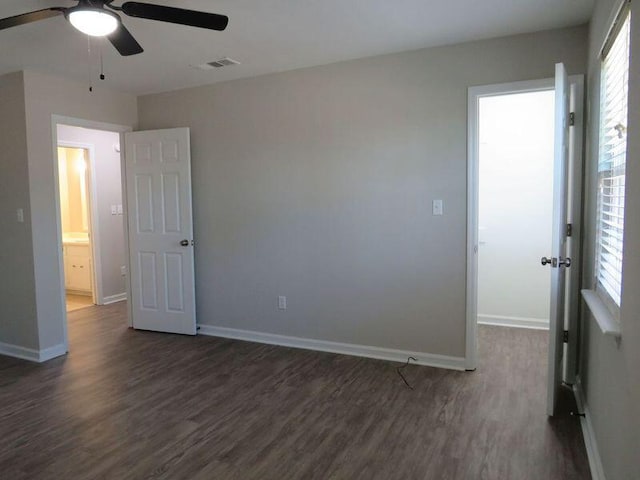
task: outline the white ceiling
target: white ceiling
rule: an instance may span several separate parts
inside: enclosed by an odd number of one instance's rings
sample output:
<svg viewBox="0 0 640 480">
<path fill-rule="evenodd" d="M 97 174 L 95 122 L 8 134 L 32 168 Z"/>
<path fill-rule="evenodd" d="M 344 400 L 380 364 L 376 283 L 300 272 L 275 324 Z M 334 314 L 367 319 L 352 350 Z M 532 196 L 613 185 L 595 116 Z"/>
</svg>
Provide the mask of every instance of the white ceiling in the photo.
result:
<svg viewBox="0 0 640 480">
<path fill-rule="evenodd" d="M 109 43 L 103 47 L 107 87 L 136 94 L 164 91 L 387 53 L 581 24 L 589 20 L 594 0 L 239 0 L 152 0 L 153 3 L 225 14 L 231 18 L 227 30 L 218 32 L 122 16 L 124 23 L 146 50 L 143 54 L 121 58 Z M 0 74 L 26 69 L 35 69 L 88 81 L 87 38 L 60 17 L 0 31 Z M 71 6 L 77 3 L 71 0 L 0 0 L 0 18 L 52 6 Z M 240 61 L 242 65 L 202 72 L 189 66 L 228 56 Z M 99 62 L 94 44 L 93 69 L 96 77 Z"/>
</svg>

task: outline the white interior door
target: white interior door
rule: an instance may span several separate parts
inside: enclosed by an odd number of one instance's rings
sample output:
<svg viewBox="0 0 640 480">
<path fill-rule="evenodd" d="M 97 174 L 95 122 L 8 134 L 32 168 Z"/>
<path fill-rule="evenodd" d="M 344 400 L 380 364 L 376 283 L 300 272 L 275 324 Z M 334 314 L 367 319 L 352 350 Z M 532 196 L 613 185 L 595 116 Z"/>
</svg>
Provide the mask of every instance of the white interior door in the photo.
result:
<svg viewBox="0 0 640 480">
<path fill-rule="evenodd" d="M 570 261 L 566 256 L 567 230 L 567 207 L 569 144 L 569 126 L 570 87 L 567 74 L 563 64 L 559 63 L 556 67 L 555 84 L 555 148 L 553 190 L 554 208 L 552 222 L 552 247 L 551 258 L 543 257 L 543 265 L 551 266 L 551 289 L 548 374 L 548 390 L 547 413 L 551 416 L 555 414 L 559 390 L 562 382 L 563 338 L 565 311 L 565 288 L 566 268 L 570 266 Z"/>
<path fill-rule="evenodd" d="M 196 335 L 194 268 L 190 159 L 190 140 L 188 128 L 125 133 L 125 160 L 130 267 L 131 314 L 133 327 L 139 329 Z"/>
</svg>

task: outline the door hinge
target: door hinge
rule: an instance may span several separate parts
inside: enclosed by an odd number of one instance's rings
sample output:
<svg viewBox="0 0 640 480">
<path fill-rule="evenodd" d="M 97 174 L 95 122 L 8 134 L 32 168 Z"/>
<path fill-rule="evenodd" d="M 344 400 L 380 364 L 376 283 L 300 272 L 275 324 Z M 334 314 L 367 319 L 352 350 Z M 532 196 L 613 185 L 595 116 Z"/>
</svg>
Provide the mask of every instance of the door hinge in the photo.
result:
<svg viewBox="0 0 640 480">
<path fill-rule="evenodd" d="M 569 341 L 569 332 L 568 330 L 564 330 L 563 333 L 563 343 L 568 343 Z"/>
<path fill-rule="evenodd" d="M 567 237 L 571 237 L 572 235 L 572 225 L 571 223 L 567 223 L 566 228 L 566 235 Z"/>
<path fill-rule="evenodd" d="M 575 124 L 575 112 L 570 112 L 569 117 L 569 126 L 574 126 Z"/>
</svg>

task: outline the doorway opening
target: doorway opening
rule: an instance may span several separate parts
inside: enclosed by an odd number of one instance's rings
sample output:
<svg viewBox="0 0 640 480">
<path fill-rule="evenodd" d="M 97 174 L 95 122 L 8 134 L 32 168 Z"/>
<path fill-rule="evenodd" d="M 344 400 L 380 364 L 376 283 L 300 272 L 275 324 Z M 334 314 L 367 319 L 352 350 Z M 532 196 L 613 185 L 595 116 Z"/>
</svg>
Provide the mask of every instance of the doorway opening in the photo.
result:
<svg viewBox="0 0 640 480">
<path fill-rule="evenodd" d="M 64 278 L 63 291 L 67 313 L 94 305 L 103 305 L 127 300 L 126 275 L 127 269 L 120 150 L 120 133 L 58 123 L 55 125 L 56 141 L 60 237 Z"/>
<path fill-rule="evenodd" d="M 468 105 L 468 140 L 467 321 L 465 366 L 468 371 L 477 369 L 478 323 L 483 324 L 553 330 L 553 342 L 549 341 L 549 354 L 559 352 L 564 359 L 564 380 L 570 384 L 574 380 L 577 361 L 580 260 L 579 241 L 581 229 L 581 207 L 583 98 L 583 76 L 566 77 L 563 65 L 557 64 L 556 78 L 473 87 L 469 88 Z M 541 258 L 549 256 L 557 236 L 566 239 L 566 245 L 555 265 L 541 266 Z M 565 269 L 564 288 L 558 289 L 554 281 L 561 266 Z M 571 334 L 558 344 L 556 332 L 562 333 L 563 329 Z M 564 316 L 559 323 L 557 313 L 559 305 L 564 305 Z M 564 199 L 565 206 L 559 207 L 558 199 Z M 559 303 L 559 290 L 565 299 Z"/>
<path fill-rule="evenodd" d="M 540 257 L 551 251 L 553 202 L 554 148 L 554 89 L 527 92 L 501 94 L 479 98 L 478 107 L 478 256 L 477 283 L 478 287 L 477 320 L 479 324 L 540 329 L 548 329 L 550 306 L 550 269 L 540 268 Z"/>
<path fill-rule="evenodd" d="M 96 304 L 96 295 L 93 253 L 94 249 L 93 240 L 95 234 L 92 230 L 90 210 L 92 205 L 89 192 L 91 173 L 89 169 L 91 155 L 89 147 L 71 146 L 59 141 L 58 146 L 58 175 L 60 202 L 60 216 L 62 231 L 63 259 L 66 306 L 68 312 L 80 309 L 84 307 Z"/>
</svg>

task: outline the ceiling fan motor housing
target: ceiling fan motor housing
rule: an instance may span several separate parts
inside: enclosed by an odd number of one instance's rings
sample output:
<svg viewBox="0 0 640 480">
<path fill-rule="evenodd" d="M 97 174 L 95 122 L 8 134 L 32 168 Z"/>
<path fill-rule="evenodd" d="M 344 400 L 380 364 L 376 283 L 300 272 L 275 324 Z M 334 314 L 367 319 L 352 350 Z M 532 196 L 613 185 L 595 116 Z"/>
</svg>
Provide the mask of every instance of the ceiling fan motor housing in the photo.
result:
<svg viewBox="0 0 640 480">
<path fill-rule="evenodd" d="M 176 24 L 221 31 L 226 29 L 229 20 L 227 16 L 211 13 L 139 2 L 126 2 L 119 6 L 112 5 L 114 0 L 77 0 L 77 5 L 73 7 L 50 7 L 6 18 L 0 19 L 0 31 L 5 29 L 51 18 L 62 15 L 78 30 L 88 35 L 106 37 L 121 55 L 126 56 L 138 54 L 144 51 L 122 22 L 117 12 L 121 12 L 127 16 Z"/>
<path fill-rule="evenodd" d="M 121 24 L 120 18 L 116 13 L 104 8 L 101 1 L 100 6 L 96 6 L 91 2 L 87 0 L 81 0 L 77 6 L 69 8 L 64 11 L 65 18 L 78 30 L 88 35 L 95 36 L 105 36 L 115 31 Z"/>
</svg>

